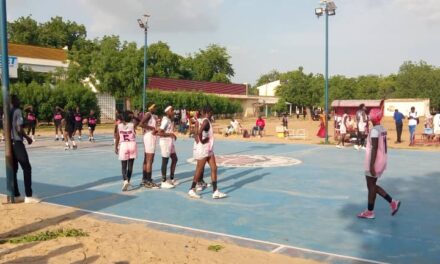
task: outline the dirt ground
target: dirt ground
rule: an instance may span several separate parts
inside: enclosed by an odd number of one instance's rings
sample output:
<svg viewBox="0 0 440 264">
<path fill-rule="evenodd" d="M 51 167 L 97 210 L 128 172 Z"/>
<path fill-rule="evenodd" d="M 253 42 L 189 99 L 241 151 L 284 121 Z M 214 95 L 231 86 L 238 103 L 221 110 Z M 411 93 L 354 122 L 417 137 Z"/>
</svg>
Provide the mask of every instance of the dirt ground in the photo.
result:
<svg viewBox="0 0 440 264">
<path fill-rule="evenodd" d="M 29 205 L 25 204 L 1 204 L 0 209 L 2 216 L 0 222 L 0 239 L 4 239 L 47 230 L 56 230 L 60 228 L 72 228 L 81 229 L 90 235 L 86 237 L 70 238 L 62 238 L 41 242 L 35 242 L 24 244 L 0 244 L 0 263 L 31 263 L 35 264 L 56 263 L 116 263 L 120 264 L 151 263 L 207 264 L 212 263 L 238 263 L 249 264 L 284 263 L 313 264 L 317 262 L 284 256 L 277 254 L 245 248 L 217 241 L 212 241 L 186 236 L 158 231 L 139 224 L 121 224 L 105 221 L 77 212 L 72 209 L 61 208 L 44 204 Z M 208 250 L 209 245 L 220 245 L 225 247 L 218 252 Z"/>
</svg>

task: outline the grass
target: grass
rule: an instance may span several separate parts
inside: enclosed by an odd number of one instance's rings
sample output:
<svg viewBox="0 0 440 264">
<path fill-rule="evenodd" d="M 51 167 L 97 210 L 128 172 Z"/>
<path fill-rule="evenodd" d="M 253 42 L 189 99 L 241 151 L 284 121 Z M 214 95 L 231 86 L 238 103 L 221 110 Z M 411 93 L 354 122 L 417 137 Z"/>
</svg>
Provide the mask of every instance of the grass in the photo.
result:
<svg viewBox="0 0 440 264">
<path fill-rule="evenodd" d="M 80 229 L 57 229 L 59 230 L 51 231 L 46 231 L 35 234 L 27 235 L 22 236 L 3 240 L 0 240 L 0 244 L 10 243 L 13 244 L 18 244 L 36 242 L 52 240 L 61 237 L 83 237 L 88 236 L 88 234 Z"/>
<path fill-rule="evenodd" d="M 220 245 L 210 245 L 208 248 L 209 251 L 219 252 L 220 250 L 224 249 L 224 246 Z"/>
</svg>

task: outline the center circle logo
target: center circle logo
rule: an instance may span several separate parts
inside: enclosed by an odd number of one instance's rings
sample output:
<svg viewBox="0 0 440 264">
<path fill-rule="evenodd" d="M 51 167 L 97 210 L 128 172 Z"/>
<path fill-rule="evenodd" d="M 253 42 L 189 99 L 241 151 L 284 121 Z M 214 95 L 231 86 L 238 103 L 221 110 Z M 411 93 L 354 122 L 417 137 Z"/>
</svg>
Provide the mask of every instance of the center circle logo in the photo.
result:
<svg viewBox="0 0 440 264">
<path fill-rule="evenodd" d="M 298 165 L 302 163 L 300 160 L 288 157 L 277 156 L 267 155 L 215 155 L 218 168 L 219 167 L 284 167 Z M 191 158 L 186 161 L 195 164 L 197 160 Z"/>
</svg>

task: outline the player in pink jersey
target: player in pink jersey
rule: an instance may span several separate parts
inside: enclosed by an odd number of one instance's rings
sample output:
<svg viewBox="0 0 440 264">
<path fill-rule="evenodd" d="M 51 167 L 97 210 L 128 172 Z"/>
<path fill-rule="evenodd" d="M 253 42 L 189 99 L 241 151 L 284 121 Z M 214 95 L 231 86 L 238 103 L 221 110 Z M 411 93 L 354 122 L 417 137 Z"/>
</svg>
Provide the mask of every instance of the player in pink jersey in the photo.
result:
<svg viewBox="0 0 440 264">
<path fill-rule="evenodd" d="M 123 184 L 122 191 L 128 191 L 130 187 L 130 182 L 133 169 L 133 165 L 137 155 L 137 147 L 136 142 L 135 127 L 133 123 L 133 119 L 134 117 L 132 112 L 128 111 L 124 113 L 123 123 L 122 121 L 118 126 L 117 131 L 118 137 L 116 137 L 115 148 L 115 152 L 118 156 L 122 166 L 122 174 L 124 182 Z"/>
<path fill-rule="evenodd" d="M 171 189 L 178 185 L 177 179 L 174 178 L 177 163 L 178 159 L 176 152 L 175 145 L 176 137 L 174 133 L 174 121 L 173 123 L 174 115 L 174 111 L 172 106 L 169 106 L 164 109 L 165 115 L 162 119 L 159 131 L 159 137 L 160 135 L 159 144 L 161 150 L 162 160 L 161 170 L 162 178 L 161 189 Z M 168 162 L 171 157 L 170 175 L 170 179 L 171 180 L 167 181 L 167 170 Z"/>
<path fill-rule="evenodd" d="M 214 134 L 212 125 L 210 121 L 212 116 L 212 110 L 210 106 L 206 106 L 203 111 L 203 117 L 201 121 L 200 128 L 195 136 L 196 144 L 194 152 L 194 157 L 197 161 L 196 172 L 190 189 L 188 193 L 190 198 L 201 198 L 201 196 L 196 193 L 196 186 L 200 179 L 204 168 L 206 163 L 208 163 L 211 169 L 211 177 L 213 190 L 212 199 L 219 199 L 227 197 L 226 193 L 221 193 L 217 188 L 217 166 L 215 157 L 214 152 Z"/>
<path fill-rule="evenodd" d="M 376 109 L 372 109 L 370 113 L 370 120 L 373 124 L 373 127 L 368 135 L 365 162 L 364 166 L 368 191 L 368 209 L 358 214 L 359 218 L 375 219 L 374 209 L 376 197 L 376 193 L 383 197 L 386 201 L 390 203 L 391 211 L 391 215 L 395 215 L 400 208 L 401 202 L 397 200 L 393 200 L 392 198 L 383 188 L 376 184 L 379 177 L 381 177 L 387 166 L 387 131 L 380 123 L 383 116 L 382 110 Z"/>
<path fill-rule="evenodd" d="M 157 135 L 158 130 L 157 129 L 157 116 L 155 115 L 156 109 L 155 103 L 148 108 L 149 111 L 142 117 L 140 124 L 144 132 L 143 140 L 144 142 L 144 151 L 145 153 L 143 165 L 143 176 L 141 185 L 146 188 L 159 188 L 159 185 L 155 184 L 152 179 L 152 166 L 154 159 L 156 147 Z"/>
</svg>

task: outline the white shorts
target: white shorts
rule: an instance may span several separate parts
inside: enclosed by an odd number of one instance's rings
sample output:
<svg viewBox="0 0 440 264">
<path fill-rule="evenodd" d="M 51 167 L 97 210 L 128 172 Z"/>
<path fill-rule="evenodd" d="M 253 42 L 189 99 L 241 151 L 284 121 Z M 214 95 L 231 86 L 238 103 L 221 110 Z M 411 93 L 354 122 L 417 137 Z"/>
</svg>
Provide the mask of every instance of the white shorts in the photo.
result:
<svg viewBox="0 0 440 264">
<path fill-rule="evenodd" d="M 347 132 L 347 130 L 345 126 L 340 126 L 340 134 L 346 134 Z"/>
<path fill-rule="evenodd" d="M 163 158 L 169 158 L 171 154 L 176 153 L 175 149 L 174 140 L 171 138 L 160 138 L 159 143 L 160 148 L 161 150 L 161 154 Z"/>
<path fill-rule="evenodd" d="M 137 146 L 136 142 L 121 142 L 119 146 L 118 157 L 119 155 L 119 160 L 123 161 L 131 159 L 136 159 L 137 155 Z"/>
<path fill-rule="evenodd" d="M 194 159 L 197 160 L 201 160 L 214 155 L 213 151 L 209 149 L 209 144 L 205 144 L 199 143 L 194 146 L 193 155 Z"/>
<path fill-rule="evenodd" d="M 144 149 L 145 153 L 152 154 L 154 154 L 155 153 L 157 137 L 150 132 L 146 132 L 144 135 L 143 139 L 144 145 Z"/>
</svg>

